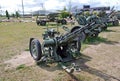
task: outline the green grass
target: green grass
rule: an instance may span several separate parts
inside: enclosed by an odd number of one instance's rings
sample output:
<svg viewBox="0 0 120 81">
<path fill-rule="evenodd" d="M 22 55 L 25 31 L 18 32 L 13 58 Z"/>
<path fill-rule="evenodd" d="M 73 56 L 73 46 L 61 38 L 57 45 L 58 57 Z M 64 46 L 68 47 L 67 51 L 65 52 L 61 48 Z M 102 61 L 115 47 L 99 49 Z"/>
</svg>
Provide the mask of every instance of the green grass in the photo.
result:
<svg viewBox="0 0 120 81">
<path fill-rule="evenodd" d="M 16 69 L 17 70 L 24 69 L 26 67 L 25 64 L 23 64 L 19 65 Z"/>
<path fill-rule="evenodd" d="M 14 22 L 1 22 L 0 25 L 0 81 L 20 81 L 18 80 L 25 81 L 42 81 L 46 80 L 46 77 L 49 81 L 49 78 L 52 78 L 53 81 L 71 81 L 71 77 L 69 76 L 63 71 L 62 70 L 55 67 L 42 67 L 34 65 L 35 66 L 25 66 L 24 64 L 20 65 L 14 69 L 10 70 L 9 69 L 5 71 L 5 69 L 6 65 L 2 65 L 1 63 L 2 63 L 6 60 L 11 58 L 16 55 L 21 54 L 21 52 L 25 51 L 29 51 L 29 39 L 32 37 L 39 39 L 41 42 L 42 38 L 42 34 L 46 28 L 45 26 L 37 26 L 36 23 L 30 22 L 26 23 L 20 22 L 22 23 Z M 81 51 L 82 51 L 89 46 L 89 44 L 97 44 L 102 42 L 103 43 L 108 42 L 112 42 L 116 40 L 119 41 L 120 39 L 119 27 L 114 27 L 116 28 L 110 27 L 111 28 L 109 29 L 114 31 L 109 31 L 101 33 L 99 37 L 90 39 L 92 38 L 87 39 L 85 43 L 82 44 L 82 48 Z M 90 77 L 89 76 L 84 74 L 83 75 L 79 74 L 81 75 L 76 75 L 76 78 L 83 81 L 91 81 Z M 64 33 L 64 30 L 58 29 L 61 30 L 59 31 Z M 107 36 L 105 39 L 104 35 L 108 35 Z M 63 74 L 58 74 L 61 72 L 63 72 Z M 71 25 L 67 25 L 68 27 Z M 114 34 L 109 34 L 112 33 Z M 46 74 L 49 73 L 51 74 Z M 112 41 L 109 41 L 110 40 Z M 61 71 L 58 71 L 59 70 Z"/>
<path fill-rule="evenodd" d="M 34 37 L 41 40 L 42 39 L 41 36 L 42 33 L 44 29 L 43 29 L 40 27 L 35 24 L 37 23 L 31 23 L 33 22 L 29 23 L 25 23 L 11 22 L 5 22 L 7 23 L 2 22 L 0 25 L 0 49 L 1 47 L 0 52 L 0 61 L 4 59 L 8 58 L 14 55 L 19 54 L 27 48 L 28 48 L 29 44 L 29 39 L 32 37 Z"/>
<path fill-rule="evenodd" d="M 104 42 L 108 41 L 106 40 L 108 39 L 101 37 L 94 37 L 96 38 L 92 37 L 88 37 L 85 41 L 84 43 L 87 44 L 94 44 Z"/>
</svg>

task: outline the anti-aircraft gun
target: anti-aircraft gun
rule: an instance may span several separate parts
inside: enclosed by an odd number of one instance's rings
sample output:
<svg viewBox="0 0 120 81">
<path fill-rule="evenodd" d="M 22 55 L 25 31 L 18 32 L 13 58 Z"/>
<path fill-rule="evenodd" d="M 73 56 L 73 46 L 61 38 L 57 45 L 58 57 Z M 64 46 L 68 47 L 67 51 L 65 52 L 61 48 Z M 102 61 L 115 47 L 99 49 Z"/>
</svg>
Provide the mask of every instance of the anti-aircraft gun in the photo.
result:
<svg viewBox="0 0 120 81">
<path fill-rule="evenodd" d="M 81 46 L 80 37 L 81 33 L 87 29 L 88 29 L 92 26 L 95 25 L 95 22 L 93 22 L 88 24 L 83 27 L 76 26 L 71 29 L 70 31 L 63 35 L 61 35 L 56 31 L 52 29 L 47 29 L 47 30 L 43 35 L 43 43 L 40 43 L 39 40 L 38 40 L 34 38 L 30 38 L 29 49 L 30 49 L 30 53 L 33 58 L 36 62 L 42 61 L 47 62 L 67 62 L 72 60 L 76 58 L 80 53 Z M 72 71 L 73 73 L 73 69 L 67 69 L 67 67 L 62 65 L 62 68 L 66 70 L 66 71 L 71 73 Z M 64 25 L 63 28 L 63 29 L 67 29 Z"/>
<path fill-rule="evenodd" d="M 111 9 L 109 13 L 105 13 L 105 16 L 100 16 L 100 17 L 104 24 L 105 22 L 107 26 L 110 22 L 113 26 L 118 26 L 119 25 L 119 21 L 116 15 L 114 14 L 116 13 L 115 10 Z M 101 12 L 102 12 L 102 11 L 101 10 Z"/>
<path fill-rule="evenodd" d="M 114 9 L 114 5 L 112 8 L 108 7 L 99 7 L 89 8 L 89 10 L 97 11 L 98 13 L 99 18 L 100 17 L 102 22 L 106 24 L 106 26 L 110 23 L 112 23 L 113 26 L 118 26 L 119 25 L 119 21 L 116 15 L 116 11 Z"/>
<path fill-rule="evenodd" d="M 97 15 L 105 26 L 104 25 L 103 29 L 106 30 L 109 23 L 110 23 L 114 26 L 118 26 L 119 25 L 119 21 L 116 15 L 116 13 L 113 6 L 111 9 L 108 5 L 108 7 L 95 7 L 91 8 L 90 5 L 85 5 L 84 4 L 83 9 L 77 9 L 77 13 L 79 14 L 83 13 L 83 15 L 86 16 L 84 13 L 85 12 L 87 11 L 89 14 L 89 16 L 91 16 L 90 13 L 93 14 L 92 12 L 96 12 L 98 14 L 94 14 Z M 87 19 L 87 18 L 88 17 L 84 18 Z M 73 10 L 74 10 L 74 9 L 73 8 Z"/>
<path fill-rule="evenodd" d="M 94 15 L 89 16 L 87 17 L 83 15 L 79 14 L 76 14 L 75 17 L 77 21 L 81 28 L 82 27 L 83 27 L 87 24 L 94 22 L 96 22 L 96 24 L 92 26 L 90 27 L 92 28 L 86 29 L 83 33 L 82 31 L 82 35 L 80 36 L 82 36 L 81 40 L 82 39 L 81 41 L 83 41 L 88 37 L 98 37 L 99 33 L 106 29 L 106 26 L 101 20 L 98 16 Z"/>
</svg>

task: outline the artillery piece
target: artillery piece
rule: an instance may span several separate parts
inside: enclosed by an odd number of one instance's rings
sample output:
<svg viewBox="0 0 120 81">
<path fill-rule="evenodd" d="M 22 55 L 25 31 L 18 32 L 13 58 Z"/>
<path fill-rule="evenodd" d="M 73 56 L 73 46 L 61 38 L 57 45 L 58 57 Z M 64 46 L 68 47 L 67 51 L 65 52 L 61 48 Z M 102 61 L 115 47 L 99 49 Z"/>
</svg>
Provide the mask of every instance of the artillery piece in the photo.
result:
<svg viewBox="0 0 120 81">
<path fill-rule="evenodd" d="M 80 54 L 81 45 L 80 38 L 81 33 L 85 30 L 89 28 L 91 28 L 91 26 L 95 25 L 95 22 L 93 23 L 88 24 L 83 27 L 76 26 L 71 29 L 70 31 L 63 35 L 61 35 L 56 31 L 52 29 L 47 29 L 47 30 L 43 35 L 43 42 L 42 44 L 39 42 L 40 41 L 34 38 L 30 38 L 29 46 L 30 52 L 31 55 L 36 62 L 42 61 L 47 62 L 67 62 L 72 60 L 75 59 L 78 54 Z M 64 70 L 67 67 L 63 66 L 62 66 Z M 73 69 L 72 69 L 70 70 L 69 71 L 69 72 L 73 72 Z M 63 26 L 64 29 L 67 29 L 65 28 L 67 27 Z"/>
<path fill-rule="evenodd" d="M 83 25 L 83 26 L 89 23 L 90 22 L 98 21 L 99 22 L 95 25 L 100 25 L 95 27 L 96 26 L 94 26 L 90 28 L 87 32 L 83 32 L 83 42 L 85 38 L 89 36 L 96 37 L 98 36 L 100 32 L 107 29 L 109 23 L 113 25 L 114 26 L 118 26 L 119 25 L 119 21 L 116 16 L 115 13 L 114 6 L 111 10 L 110 7 L 98 7 L 90 8 L 90 5 L 86 5 L 88 6 L 84 6 L 83 9 L 78 9 L 81 11 L 79 11 L 75 13 L 74 12 L 75 17 L 78 22 L 79 25 Z M 91 15 L 90 13 L 94 11 L 98 11 L 96 12 L 100 11 L 99 12 L 98 16 L 93 15 L 93 12 Z M 85 14 L 84 12 L 86 12 L 87 10 L 89 14 Z M 110 13 L 106 14 L 108 13 L 105 11 L 110 11 Z M 75 10 L 74 8 L 73 10 Z"/>
<path fill-rule="evenodd" d="M 119 21 L 117 17 L 116 12 L 114 9 L 114 5 L 110 10 L 110 6 L 107 10 L 105 9 L 101 9 L 100 7 L 99 12 L 99 14 L 98 15 L 102 21 L 102 22 L 106 24 L 107 27 L 110 23 L 111 24 L 114 26 L 118 26 L 119 25 Z M 106 7 L 105 6 L 105 8 L 106 8 Z M 109 12 L 108 13 L 108 11 L 109 11 Z"/>
<path fill-rule="evenodd" d="M 87 24 L 94 22 L 96 22 L 96 24 L 94 25 L 82 32 L 82 39 L 81 37 L 82 40 L 80 41 L 84 41 L 87 37 L 92 37 L 90 36 L 94 37 L 98 37 L 99 33 L 106 29 L 106 24 L 103 23 L 100 18 L 95 15 L 89 16 L 86 18 L 85 16 L 81 15 L 77 15 L 75 16 L 77 21 L 78 21 L 78 24 L 82 27 L 83 27 Z"/>
</svg>

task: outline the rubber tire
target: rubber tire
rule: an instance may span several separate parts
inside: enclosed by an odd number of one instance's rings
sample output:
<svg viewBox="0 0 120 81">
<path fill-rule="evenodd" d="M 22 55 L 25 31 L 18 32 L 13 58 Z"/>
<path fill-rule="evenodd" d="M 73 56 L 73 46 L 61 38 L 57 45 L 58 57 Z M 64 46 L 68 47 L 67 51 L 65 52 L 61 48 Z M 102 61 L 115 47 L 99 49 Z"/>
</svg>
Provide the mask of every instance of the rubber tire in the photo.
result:
<svg viewBox="0 0 120 81">
<path fill-rule="evenodd" d="M 64 19 L 62 19 L 61 22 L 62 25 L 66 25 L 67 23 L 68 22 Z"/>
<path fill-rule="evenodd" d="M 82 50 L 81 49 L 81 43 L 80 36 L 77 41 L 77 47 L 78 45 L 77 50 L 78 51 Z"/>
<path fill-rule="evenodd" d="M 77 40 L 77 44 L 78 48 L 77 46 L 77 51 L 80 51 L 81 49 L 81 38 L 79 36 Z M 72 28 L 70 32 L 71 32 L 71 33 L 80 28 L 80 26 L 76 26 Z"/>
<path fill-rule="evenodd" d="M 115 26 L 118 26 L 119 25 L 119 21 L 117 20 L 113 22 L 114 27 Z"/>
<path fill-rule="evenodd" d="M 42 55 L 41 46 L 40 42 L 36 39 L 32 39 L 31 41 L 30 39 L 30 46 L 29 44 L 30 53 L 33 58 L 35 61 L 39 61 L 41 59 Z M 34 57 L 32 47 L 33 44 L 36 46 L 37 55 L 38 56 Z"/>
<path fill-rule="evenodd" d="M 72 32 L 82 27 L 79 26 L 75 26 L 69 31 Z"/>
<path fill-rule="evenodd" d="M 40 24 L 41 26 L 45 26 L 46 25 L 46 21 L 41 21 Z"/>
<path fill-rule="evenodd" d="M 80 41 L 83 42 L 85 41 L 87 37 L 85 33 L 83 31 L 80 36 Z"/>
<path fill-rule="evenodd" d="M 77 37 L 79 38 L 72 43 L 75 43 L 76 46 L 74 47 L 78 47 L 76 48 L 78 52 L 81 50 L 81 44 L 80 37 Z"/>
<path fill-rule="evenodd" d="M 84 42 L 87 36 L 86 35 L 83 31 L 80 36 L 80 41 L 83 42 Z M 78 26 L 76 26 L 72 28 L 70 32 L 72 32 L 82 27 Z M 82 37 L 82 38 L 81 39 L 81 37 Z"/>
<path fill-rule="evenodd" d="M 39 20 L 38 22 L 37 20 L 36 22 L 39 27 L 40 23 Z"/>
<path fill-rule="evenodd" d="M 56 20 L 56 23 L 59 24 L 61 23 L 61 20 Z"/>
</svg>

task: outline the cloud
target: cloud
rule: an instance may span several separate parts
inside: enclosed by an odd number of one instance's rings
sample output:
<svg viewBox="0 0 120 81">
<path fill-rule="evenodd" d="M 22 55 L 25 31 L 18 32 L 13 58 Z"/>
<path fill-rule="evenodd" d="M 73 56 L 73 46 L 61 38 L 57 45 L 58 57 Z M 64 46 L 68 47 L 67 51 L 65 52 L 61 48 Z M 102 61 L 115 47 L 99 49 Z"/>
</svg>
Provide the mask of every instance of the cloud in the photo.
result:
<svg viewBox="0 0 120 81">
<path fill-rule="evenodd" d="M 119 0 L 24 0 L 22 1 L 24 1 L 24 6 L 25 12 L 29 12 L 38 10 L 42 9 L 41 3 L 43 3 L 46 10 L 54 10 L 63 9 L 64 6 L 67 6 L 68 8 L 69 2 L 70 1 L 71 1 L 72 7 L 77 6 L 80 8 L 82 8 L 83 5 L 91 5 L 91 7 L 107 6 L 115 6 L 115 8 L 120 10 Z M 0 6 L 1 6 L 3 11 L 7 10 L 12 13 L 18 10 L 21 11 L 22 11 L 22 2 L 21 2 L 22 0 L 5 0 L 1 0 L 0 2 Z"/>
<path fill-rule="evenodd" d="M 7 0 L 4 0 L 0 1 L 0 3 L 1 9 L 5 11 L 6 10 L 7 10 L 11 12 L 12 12 L 17 9 L 17 7 L 20 2 L 20 0 L 15 1 Z"/>
<path fill-rule="evenodd" d="M 49 10 L 53 9 L 56 10 L 54 9 L 58 10 L 56 9 L 61 9 L 67 4 L 65 2 L 57 0 L 47 0 L 44 4 L 46 9 L 48 10 L 51 9 Z"/>
</svg>

